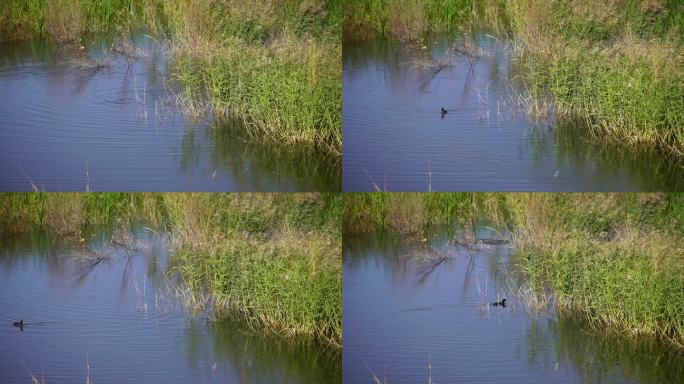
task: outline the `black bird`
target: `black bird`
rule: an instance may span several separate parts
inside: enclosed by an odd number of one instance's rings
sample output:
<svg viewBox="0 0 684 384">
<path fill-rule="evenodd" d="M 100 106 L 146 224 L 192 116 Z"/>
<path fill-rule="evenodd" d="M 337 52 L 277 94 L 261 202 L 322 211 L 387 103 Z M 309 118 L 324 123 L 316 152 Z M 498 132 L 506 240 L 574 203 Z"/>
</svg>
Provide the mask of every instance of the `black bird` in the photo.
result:
<svg viewBox="0 0 684 384">
<path fill-rule="evenodd" d="M 444 118 L 444 114 L 445 116 L 448 112 L 447 110 L 442 107 L 441 108 L 441 114 L 442 118 Z"/>
<path fill-rule="evenodd" d="M 23 319 L 17 322 L 13 322 L 13 326 L 15 327 L 19 327 L 22 331 L 23 329 L 24 323 Z"/>
<path fill-rule="evenodd" d="M 499 302 L 492 303 L 493 306 L 500 306 L 504 307 L 506 306 L 505 302 L 506 300 L 505 298 L 503 299 Z"/>
</svg>

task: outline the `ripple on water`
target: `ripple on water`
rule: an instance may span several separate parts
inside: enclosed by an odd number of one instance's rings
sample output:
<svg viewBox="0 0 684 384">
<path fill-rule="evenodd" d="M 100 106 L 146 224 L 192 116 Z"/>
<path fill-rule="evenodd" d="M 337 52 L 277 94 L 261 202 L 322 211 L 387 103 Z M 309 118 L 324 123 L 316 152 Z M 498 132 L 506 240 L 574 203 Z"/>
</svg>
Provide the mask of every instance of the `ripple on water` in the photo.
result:
<svg viewBox="0 0 684 384">
<path fill-rule="evenodd" d="M 340 190 L 339 161 L 318 151 L 287 148 L 275 150 L 273 145 L 246 141 L 244 127 L 240 121 L 214 122 L 211 115 L 197 119 L 188 118 L 171 100 L 178 90 L 167 84 L 167 52 L 151 39 L 141 34 L 132 40 L 148 54 L 131 61 L 114 54 L 106 66 L 97 70 L 88 67 L 90 58 L 102 58 L 102 48 L 111 46 L 111 41 L 104 39 L 99 44 L 85 44 L 85 56 L 28 42 L 0 46 L 0 94 L 0 160 L 5 166 L 0 169 L 0 191 L 26 191 L 32 188 L 31 181 L 41 190 L 82 191 L 88 186 L 92 190 L 214 191 L 257 191 Z"/>
<path fill-rule="evenodd" d="M 0 363 L 3 384 L 24 383 L 30 379 L 29 368 L 38 379 L 53 383 L 83 382 L 86 374 L 86 360 L 91 364 L 90 376 L 94 382 L 237 383 L 246 381 L 254 383 L 316 383 L 339 382 L 341 378 L 339 354 L 336 361 L 319 345 L 286 341 L 253 332 L 239 320 L 210 321 L 200 316 L 196 317 L 187 311 L 168 288 L 166 239 L 144 229 L 145 223 L 137 223 L 131 229 L 132 236 L 141 243 L 147 245 L 129 259 L 127 252 L 94 239 L 110 239 L 115 228 L 108 228 L 85 234 L 85 250 L 72 244 L 65 244 L 46 233 L 37 233 L 31 238 L 5 236 L 0 243 Z M 91 247 L 108 258 L 93 266 L 87 250 Z M 10 324 L 21 318 L 26 322 L 23 332 Z"/>
<path fill-rule="evenodd" d="M 377 183 L 380 178 L 390 191 L 424 191 L 428 189 L 444 191 L 484 190 L 491 191 L 664 191 L 684 189 L 684 170 L 677 161 L 657 151 L 640 151 L 608 144 L 592 144 L 585 127 L 573 121 L 537 121 L 525 115 L 520 104 L 519 65 L 513 59 L 509 44 L 500 44 L 484 31 L 478 31 L 469 43 L 484 49 L 486 54 L 471 65 L 462 55 L 455 54 L 452 47 L 462 43 L 455 33 L 426 36 L 427 50 L 411 49 L 391 40 L 345 41 L 343 60 L 343 187 L 345 191 L 371 191 L 374 187 L 363 168 Z M 433 56 L 436 60 L 449 61 L 450 65 L 439 70 L 432 60 Z M 426 180 L 430 168 L 433 172 L 431 183 Z M 442 107 L 449 111 L 442 119 L 440 112 Z"/>
</svg>

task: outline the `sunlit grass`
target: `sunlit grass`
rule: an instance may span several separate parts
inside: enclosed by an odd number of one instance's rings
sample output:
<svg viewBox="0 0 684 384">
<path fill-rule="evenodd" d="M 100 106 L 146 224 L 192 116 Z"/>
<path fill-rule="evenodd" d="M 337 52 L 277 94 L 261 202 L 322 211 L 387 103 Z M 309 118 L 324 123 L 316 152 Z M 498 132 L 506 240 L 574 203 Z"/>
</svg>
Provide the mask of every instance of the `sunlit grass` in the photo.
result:
<svg viewBox="0 0 684 384">
<path fill-rule="evenodd" d="M 249 133 L 254 139 L 313 147 L 336 156 L 341 156 L 341 1 L 292 1 L 276 4 L 270 1 L 241 2 L 229 0 L 214 2 L 204 0 L 188 3 L 160 0 L 169 28 L 174 36 L 175 75 L 190 100 L 208 104 L 215 113 L 243 118 Z"/>
<path fill-rule="evenodd" d="M 209 294 L 216 310 L 238 310 L 256 323 L 281 333 L 296 335 L 311 335 L 337 346 L 341 346 L 341 235 L 339 230 L 340 200 L 339 195 L 295 194 L 270 194 L 176 195 L 162 195 L 171 217 L 173 231 L 178 242 L 178 267 L 191 291 Z"/>
<path fill-rule="evenodd" d="M 3 4 L 3 9 L 0 13 L 0 41 L 9 40 L 25 39 L 38 35 L 46 35 L 60 41 L 72 42 L 78 39 L 82 33 L 89 31 L 100 31 L 120 25 L 130 23 L 133 16 L 136 11 L 136 2 L 129 0 L 100 0 L 96 1 L 84 0 L 5 0 Z"/>
</svg>

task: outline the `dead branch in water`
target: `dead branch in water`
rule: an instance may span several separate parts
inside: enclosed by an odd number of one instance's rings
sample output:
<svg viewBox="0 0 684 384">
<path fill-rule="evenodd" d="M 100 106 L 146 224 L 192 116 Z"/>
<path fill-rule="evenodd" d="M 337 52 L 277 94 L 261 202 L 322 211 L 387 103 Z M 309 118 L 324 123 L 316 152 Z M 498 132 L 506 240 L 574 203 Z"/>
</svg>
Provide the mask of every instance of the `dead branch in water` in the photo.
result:
<svg viewBox="0 0 684 384">
<path fill-rule="evenodd" d="M 111 243 L 132 252 L 136 252 L 140 250 L 140 249 L 136 244 L 134 241 L 130 240 L 122 239 L 123 240 L 113 239 L 112 238 Z"/>
<path fill-rule="evenodd" d="M 485 56 L 485 52 L 484 49 L 475 46 L 469 43 L 463 39 L 461 47 L 454 44 L 453 50 L 458 53 L 466 57 L 471 66 L 481 57 Z"/>
<path fill-rule="evenodd" d="M 94 252 L 90 252 L 95 256 L 94 259 L 90 260 L 86 265 L 79 269 L 76 273 L 75 283 L 78 285 L 84 284 L 83 283 L 95 267 L 101 263 L 101 262 L 110 258 L 110 256 L 103 253 Z"/>
<path fill-rule="evenodd" d="M 110 66 L 111 58 L 112 57 L 106 56 L 100 59 L 89 59 L 81 63 L 74 66 L 79 69 L 89 70 L 93 71 L 90 73 L 93 74 L 105 68 Z"/>
<path fill-rule="evenodd" d="M 435 77 L 443 70 L 448 67 L 452 66 L 454 62 L 454 58 L 450 56 L 443 59 L 439 59 L 432 56 L 422 61 L 417 65 L 430 71 L 421 82 L 420 89 L 424 90 Z"/>
<path fill-rule="evenodd" d="M 111 46 L 111 51 L 125 57 L 129 63 L 134 60 L 139 59 L 144 56 L 142 49 L 135 47 L 131 40 L 130 36 L 122 34 L 120 40 L 120 44 L 116 46 Z"/>
<path fill-rule="evenodd" d="M 423 285 L 436 269 L 443 263 L 451 256 L 446 252 L 442 252 L 430 249 L 426 250 L 430 258 L 425 265 L 417 271 L 418 273 L 418 284 Z"/>
<path fill-rule="evenodd" d="M 139 48 L 121 46 L 123 47 L 112 47 L 111 49 L 112 51 L 125 57 L 130 61 L 136 59 L 142 58 L 142 54 Z"/>
</svg>

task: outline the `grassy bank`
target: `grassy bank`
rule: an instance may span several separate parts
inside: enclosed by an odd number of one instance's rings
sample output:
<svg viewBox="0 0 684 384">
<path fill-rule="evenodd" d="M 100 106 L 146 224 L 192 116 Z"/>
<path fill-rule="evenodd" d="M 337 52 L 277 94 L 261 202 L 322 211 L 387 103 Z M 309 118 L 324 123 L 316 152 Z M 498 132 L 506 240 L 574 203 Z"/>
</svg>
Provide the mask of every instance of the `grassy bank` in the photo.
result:
<svg viewBox="0 0 684 384">
<path fill-rule="evenodd" d="M 341 152 L 341 1 L 294 1 L 274 2 L 265 0 L 249 2 L 227 0 L 219 2 L 202 0 L 193 2 L 161 1 L 163 11 L 176 39 L 177 73 L 189 99 L 195 101 L 208 100 L 215 112 L 240 116 L 246 120 L 253 136 L 282 142 L 312 145 L 338 156 Z"/>
<path fill-rule="evenodd" d="M 511 197 L 516 194 L 492 193 L 447 193 L 443 192 L 429 193 L 345 193 L 343 221 L 345 231 L 353 233 L 389 230 L 395 231 L 405 235 L 414 235 L 419 234 L 429 227 L 462 222 L 470 222 L 473 217 L 485 217 L 494 223 L 502 225 L 510 221 L 512 212 L 508 206 Z"/>
<path fill-rule="evenodd" d="M 84 227 L 91 225 L 97 225 L 106 223 L 118 218 L 128 217 L 135 211 L 136 201 L 132 194 L 124 193 L 90 193 L 86 194 L 74 193 L 1 193 L 0 198 L 0 232 L 16 234 L 25 233 L 35 228 L 45 228 L 67 237 L 74 237 L 80 234 Z"/>
<path fill-rule="evenodd" d="M 619 0 L 599 3 L 583 0 L 573 2 L 532 0 L 511 1 L 481 0 L 357 1 L 351 0 L 345 10 L 344 32 L 347 37 L 366 38 L 382 35 L 416 42 L 424 32 L 459 29 L 467 32 L 479 24 L 488 26 L 513 40 L 524 72 L 522 81 L 536 104 L 530 109 L 539 115 L 548 112 L 548 95 L 553 99 L 557 116 L 561 118 L 582 118 L 598 140 L 610 140 L 659 148 L 679 156 L 684 155 L 684 50 L 682 44 L 684 33 L 684 6 L 676 0 Z"/>
<path fill-rule="evenodd" d="M 341 346 L 341 238 L 339 222 L 341 201 L 339 195 L 295 194 L 269 194 L 175 195 L 162 196 L 173 224 L 172 230 L 179 245 L 178 259 L 180 269 L 193 292 L 208 292 L 218 309 L 235 309 L 244 313 L 249 319 L 282 333 L 314 335 L 334 345 Z"/>
<path fill-rule="evenodd" d="M 343 220 L 345 231 L 354 232 L 369 232 L 377 230 L 392 230 L 407 235 L 415 235 L 421 232 L 427 226 L 438 224 L 445 224 L 460 217 L 469 217 L 473 208 L 473 199 L 475 195 L 463 193 L 346 193 L 344 197 L 345 202 Z"/>
<path fill-rule="evenodd" d="M 341 346 L 341 237 L 339 225 L 342 198 L 336 194 L 122 194 L 96 193 L 74 194 L 33 193 L 33 194 L 0 194 L 0 230 L 4 233 L 22 233 L 37 228 L 43 228 L 77 240 L 88 225 L 142 218 L 170 231 L 176 255 L 172 266 L 180 272 L 188 289 L 186 297 L 191 305 L 210 305 L 217 316 L 226 311 L 241 313 L 254 325 L 282 334 L 315 337 L 330 345 Z"/>
<path fill-rule="evenodd" d="M 684 238 L 684 194 L 525 194 L 360 194 L 345 196 L 344 220 L 345 231 L 360 232 L 381 229 L 396 230 L 409 235 L 430 225 L 470 219 L 476 215 L 508 227 L 514 236 L 515 263 L 537 295 L 552 294 L 558 307 L 583 314 L 594 325 L 608 326 L 622 333 L 657 336 L 684 348 L 684 250 L 681 245 Z"/>
<path fill-rule="evenodd" d="M 175 61 L 173 76 L 183 89 L 182 107 L 191 113 L 202 113 L 208 109 L 219 115 L 227 115 L 244 120 L 249 135 L 256 140 L 311 147 L 339 158 L 341 151 L 341 40 L 342 0 L 300 0 L 270 1 L 205 0 L 191 1 L 161 0 L 140 1 L 128 0 L 8 0 L 0 14 L 0 40 L 27 39 L 36 36 L 47 36 L 63 42 L 79 42 L 84 32 L 109 30 L 141 24 L 171 37 L 173 54 Z"/>
<path fill-rule="evenodd" d="M 95 1 L 85 0 L 5 0 L 0 11 L 0 41 L 28 39 L 37 36 L 49 36 L 59 41 L 66 42 L 76 42 L 84 32 L 103 31 L 117 26 L 128 25 L 140 10 L 135 1 L 127 0 L 99 0 Z"/>
</svg>

